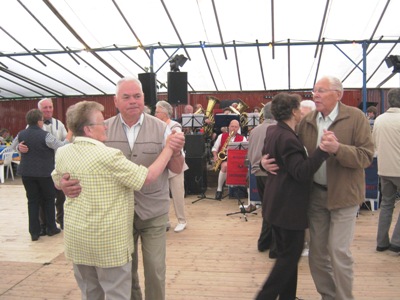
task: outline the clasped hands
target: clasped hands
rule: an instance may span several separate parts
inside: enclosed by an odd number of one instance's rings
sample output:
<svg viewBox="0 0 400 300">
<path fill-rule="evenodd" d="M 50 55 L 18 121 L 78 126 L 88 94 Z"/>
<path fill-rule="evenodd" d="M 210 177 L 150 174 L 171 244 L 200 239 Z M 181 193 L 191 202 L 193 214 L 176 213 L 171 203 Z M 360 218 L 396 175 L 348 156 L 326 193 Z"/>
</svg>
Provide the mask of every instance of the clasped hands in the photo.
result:
<svg viewBox="0 0 400 300">
<path fill-rule="evenodd" d="M 339 144 L 338 140 L 333 131 L 329 131 L 324 129 L 320 144 L 319 145 L 320 149 L 331 154 L 336 154 L 339 148 Z M 275 158 L 271 158 L 270 159 L 269 154 L 264 154 L 266 155 L 263 155 L 260 162 L 263 168 L 268 172 L 274 175 L 276 175 L 278 170 L 279 170 L 279 166 L 275 163 Z"/>
<path fill-rule="evenodd" d="M 167 138 L 166 143 L 166 147 L 170 148 L 173 152 L 174 153 L 173 156 L 178 155 L 180 155 L 179 154 L 183 148 L 185 143 L 185 139 L 184 134 L 183 132 L 177 132 L 174 130 L 172 130 L 172 132 Z"/>
<path fill-rule="evenodd" d="M 62 177 L 59 188 L 63 190 L 64 194 L 71 198 L 78 197 L 81 192 L 82 188 L 78 179 L 72 179 L 68 173 L 62 175 Z M 166 142 L 166 147 L 172 150 L 173 156 L 178 156 L 183 148 L 185 142 L 185 138 L 183 132 L 176 132 L 174 129 L 171 134 L 167 137 Z"/>
<path fill-rule="evenodd" d="M 331 154 L 336 154 L 339 148 L 339 144 L 338 140 L 333 131 L 329 131 L 324 129 L 323 131 L 323 135 L 321 139 L 320 146 L 319 144 L 320 149 Z"/>
</svg>

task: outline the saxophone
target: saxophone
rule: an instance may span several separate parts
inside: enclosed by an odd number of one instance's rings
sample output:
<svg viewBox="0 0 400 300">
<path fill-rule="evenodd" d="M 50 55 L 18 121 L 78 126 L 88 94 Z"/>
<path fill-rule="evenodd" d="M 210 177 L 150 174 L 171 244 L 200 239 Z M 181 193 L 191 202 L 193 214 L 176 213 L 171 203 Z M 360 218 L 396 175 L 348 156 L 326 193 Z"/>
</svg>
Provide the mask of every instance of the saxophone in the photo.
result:
<svg viewBox="0 0 400 300">
<path fill-rule="evenodd" d="M 226 160 L 227 158 L 227 147 L 231 139 L 235 132 L 233 131 L 231 131 L 228 137 L 223 145 L 217 155 L 218 158 L 216 162 L 215 163 L 214 171 L 217 172 L 222 162 Z"/>
</svg>

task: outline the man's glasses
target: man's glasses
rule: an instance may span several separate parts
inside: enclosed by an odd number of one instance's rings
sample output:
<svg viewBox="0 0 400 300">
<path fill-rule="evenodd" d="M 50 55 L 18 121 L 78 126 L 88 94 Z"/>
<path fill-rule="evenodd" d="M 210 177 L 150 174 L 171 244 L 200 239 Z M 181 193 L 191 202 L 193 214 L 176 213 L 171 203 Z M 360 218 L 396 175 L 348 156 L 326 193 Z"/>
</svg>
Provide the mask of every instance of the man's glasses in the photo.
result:
<svg viewBox="0 0 400 300">
<path fill-rule="evenodd" d="M 320 88 L 316 90 L 313 90 L 312 93 L 314 95 L 318 93 L 318 94 L 322 94 L 333 91 L 338 91 L 334 89 L 326 89 Z"/>
<path fill-rule="evenodd" d="M 102 123 L 91 123 L 87 125 L 90 126 L 97 126 L 95 125 L 102 126 L 106 126 L 106 123 L 104 122 L 100 122 Z"/>
</svg>

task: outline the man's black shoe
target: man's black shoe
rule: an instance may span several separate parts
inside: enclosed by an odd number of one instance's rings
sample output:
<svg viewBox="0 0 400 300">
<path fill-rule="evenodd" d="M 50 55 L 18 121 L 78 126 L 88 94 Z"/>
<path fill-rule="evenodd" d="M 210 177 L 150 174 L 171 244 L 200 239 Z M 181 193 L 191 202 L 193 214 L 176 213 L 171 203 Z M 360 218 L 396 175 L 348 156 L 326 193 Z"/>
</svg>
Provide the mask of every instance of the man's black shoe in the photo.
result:
<svg viewBox="0 0 400 300">
<path fill-rule="evenodd" d="M 31 235 L 31 240 L 33 241 L 37 241 L 39 239 L 39 235 Z"/>
<path fill-rule="evenodd" d="M 222 198 L 222 191 L 217 191 L 215 195 L 215 199 L 217 200 L 221 200 Z"/>
<path fill-rule="evenodd" d="M 259 246 L 258 251 L 260 252 L 264 252 L 268 250 L 270 248 L 260 248 Z"/>
<path fill-rule="evenodd" d="M 376 251 L 381 252 L 385 251 L 389 249 L 389 246 L 382 247 L 378 246 L 376 247 Z"/>
<path fill-rule="evenodd" d="M 62 231 L 58 228 L 57 228 L 52 231 L 48 231 L 47 234 L 49 236 L 53 236 L 60 233 Z"/>
<path fill-rule="evenodd" d="M 394 246 L 395 245 L 390 245 L 389 250 L 396 253 L 400 253 L 400 247 Z"/>
<path fill-rule="evenodd" d="M 40 236 L 46 236 L 47 232 L 46 234 L 46 227 L 41 227 L 41 229 L 39 235 Z"/>
<path fill-rule="evenodd" d="M 277 258 L 277 254 L 276 253 L 272 251 L 272 253 L 270 250 L 269 254 L 269 258 L 273 259 Z"/>
</svg>

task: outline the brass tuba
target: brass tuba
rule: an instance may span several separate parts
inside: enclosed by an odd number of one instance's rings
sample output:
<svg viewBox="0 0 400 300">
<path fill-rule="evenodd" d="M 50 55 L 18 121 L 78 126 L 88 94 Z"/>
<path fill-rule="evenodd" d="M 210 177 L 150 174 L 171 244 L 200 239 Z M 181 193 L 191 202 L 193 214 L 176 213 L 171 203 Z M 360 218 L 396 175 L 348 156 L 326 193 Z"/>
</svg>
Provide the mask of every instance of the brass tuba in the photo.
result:
<svg viewBox="0 0 400 300">
<path fill-rule="evenodd" d="M 206 110 L 204 114 L 205 114 L 205 119 L 209 119 L 208 120 L 207 124 L 206 121 L 203 126 L 204 135 L 207 136 L 211 137 L 212 135 L 215 122 L 214 118 L 213 111 L 214 108 L 217 103 L 219 104 L 220 100 L 214 97 L 210 96 L 207 97 L 208 101 L 208 102 Z"/>
<path fill-rule="evenodd" d="M 245 102 L 240 99 L 239 98 L 239 103 L 237 107 L 237 111 L 238 110 L 240 114 L 244 113 L 249 107 Z"/>
<path fill-rule="evenodd" d="M 249 107 L 245 102 L 240 99 L 239 98 L 239 102 L 237 108 L 235 108 L 232 106 L 230 106 L 231 111 L 236 114 L 240 116 L 240 124 L 241 128 L 243 128 L 248 125 L 248 120 L 247 113 L 245 112 Z"/>
</svg>

